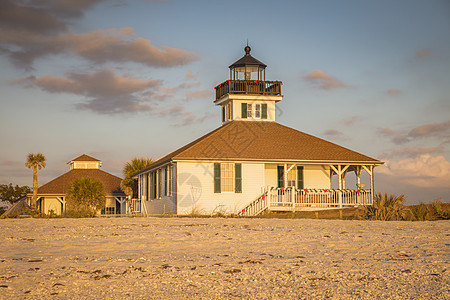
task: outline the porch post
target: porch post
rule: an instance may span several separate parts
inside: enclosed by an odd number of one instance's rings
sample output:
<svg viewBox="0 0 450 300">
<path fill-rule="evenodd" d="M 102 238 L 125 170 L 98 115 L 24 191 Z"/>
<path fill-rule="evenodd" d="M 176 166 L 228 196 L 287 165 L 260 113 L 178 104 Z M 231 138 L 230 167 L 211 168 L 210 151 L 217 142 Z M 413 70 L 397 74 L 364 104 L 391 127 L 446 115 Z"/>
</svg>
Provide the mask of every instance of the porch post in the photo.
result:
<svg viewBox="0 0 450 300">
<path fill-rule="evenodd" d="M 374 171 L 374 167 L 372 164 L 370 167 L 370 176 L 371 192 L 371 205 L 373 205 L 374 201 L 374 174 L 373 169 Z"/>
<path fill-rule="evenodd" d="M 339 185 L 338 183 L 339 187 L 339 200 L 338 198 L 339 204 L 339 208 L 342 208 L 342 176 L 341 165 L 338 165 L 338 177 Z"/>
<path fill-rule="evenodd" d="M 362 166 L 356 166 L 355 172 L 356 176 L 356 184 L 357 190 L 360 190 L 361 188 L 360 177 L 362 168 L 360 167 Z M 357 204 L 360 204 L 361 200 L 361 196 L 359 195 L 357 195 Z"/>
<path fill-rule="evenodd" d="M 287 171 L 288 173 L 287 168 L 287 164 L 284 164 L 284 177 L 283 175 L 284 183 L 284 187 L 286 190 L 287 186 Z"/>
</svg>

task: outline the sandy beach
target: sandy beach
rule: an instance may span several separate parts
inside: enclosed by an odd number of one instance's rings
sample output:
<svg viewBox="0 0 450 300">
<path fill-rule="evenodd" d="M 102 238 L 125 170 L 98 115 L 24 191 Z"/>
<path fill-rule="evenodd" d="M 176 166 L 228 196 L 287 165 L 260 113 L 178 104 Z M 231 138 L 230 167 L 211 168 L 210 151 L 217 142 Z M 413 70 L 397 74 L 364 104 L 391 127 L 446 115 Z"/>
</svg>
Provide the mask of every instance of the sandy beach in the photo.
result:
<svg viewBox="0 0 450 300">
<path fill-rule="evenodd" d="M 292 219 L 155 218 L 126 218 L 69 219 L 0 219 L 0 299 L 77 299 L 96 298 L 171 299 L 318 299 L 328 298 L 345 299 L 450 299 L 449 263 L 450 253 L 450 221 L 422 222 L 395 222 Z"/>
</svg>

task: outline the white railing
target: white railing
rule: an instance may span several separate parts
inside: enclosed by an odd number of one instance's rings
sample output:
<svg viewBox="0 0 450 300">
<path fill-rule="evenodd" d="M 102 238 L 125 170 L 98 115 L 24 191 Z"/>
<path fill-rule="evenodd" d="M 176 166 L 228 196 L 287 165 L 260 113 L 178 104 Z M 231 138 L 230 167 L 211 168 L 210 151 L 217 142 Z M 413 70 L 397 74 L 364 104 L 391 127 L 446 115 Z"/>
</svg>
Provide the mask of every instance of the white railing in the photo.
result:
<svg viewBox="0 0 450 300">
<path fill-rule="evenodd" d="M 263 193 L 256 198 L 256 199 L 251 202 L 243 209 L 237 214 L 240 216 L 255 216 L 261 213 L 268 208 L 268 200 L 267 198 L 268 194 L 267 192 L 263 192 Z"/>
<path fill-rule="evenodd" d="M 297 189 L 293 187 L 283 188 L 278 188 L 270 187 L 250 203 L 238 214 L 242 216 L 255 216 L 267 209 L 277 211 L 294 211 L 298 208 L 302 207 L 329 208 L 335 208 L 352 207 L 362 205 L 372 205 L 371 190 L 345 190 L 323 189 Z"/>
</svg>

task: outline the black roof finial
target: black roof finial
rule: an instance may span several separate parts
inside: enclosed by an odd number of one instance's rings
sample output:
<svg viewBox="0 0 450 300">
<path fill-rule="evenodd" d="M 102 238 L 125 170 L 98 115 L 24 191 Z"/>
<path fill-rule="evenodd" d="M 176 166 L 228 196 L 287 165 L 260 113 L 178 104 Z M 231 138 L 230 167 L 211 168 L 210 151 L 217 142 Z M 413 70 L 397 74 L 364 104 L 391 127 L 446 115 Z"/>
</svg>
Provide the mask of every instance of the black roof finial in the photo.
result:
<svg viewBox="0 0 450 300">
<path fill-rule="evenodd" d="M 247 44 L 245 48 L 244 49 L 244 50 L 246 54 L 244 55 L 249 56 L 250 56 L 250 53 L 251 49 L 248 45 L 248 38 L 247 40 Z"/>
</svg>

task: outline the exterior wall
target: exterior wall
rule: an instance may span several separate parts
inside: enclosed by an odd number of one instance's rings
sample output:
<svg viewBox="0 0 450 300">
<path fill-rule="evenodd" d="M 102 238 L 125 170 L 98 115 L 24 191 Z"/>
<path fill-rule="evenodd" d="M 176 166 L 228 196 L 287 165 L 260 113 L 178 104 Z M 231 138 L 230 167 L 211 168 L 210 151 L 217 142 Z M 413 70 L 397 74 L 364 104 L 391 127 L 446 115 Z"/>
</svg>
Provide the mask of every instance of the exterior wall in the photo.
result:
<svg viewBox="0 0 450 300">
<path fill-rule="evenodd" d="M 297 165 L 299 166 L 303 166 L 304 188 L 331 189 L 330 182 L 330 170 L 329 166 L 323 165 Z M 278 179 L 277 166 L 283 164 L 265 164 L 265 186 L 278 187 Z M 292 164 L 288 164 L 289 168 Z M 296 168 L 294 171 L 296 174 Z"/>
<path fill-rule="evenodd" d="M 173 165 L 168 168 L 172 168 L 172 180 L 169 182 L 167 184 L 167 197 L 164 188 L 165 185 L 163 181 L 161 186 L 163 190 L 158 191 L 159 197 L 153 198 L 152 183 L 150 173 L 146 173 L 141 176 L 139 183 L 144 185 L 143 192 L 144 196 L 141 196 L 141 200 L 146 199 L 146 201 L 142 201 L 143 205 L 145 205 L 148 214 L 176 214 L 175 195 L 176 171 L 176 166 Z M 165 172 L 167 165 L 160 167 L 161 172 L 156 172 L 156 176 L 162 176 L 162 180 L 165 178 Z M 171 182 L 172 184 L 172 189 L 170 189 L 169 184 Z M 170 177 L 170 174 L 166 175 Z M 170 190 L 172 191 L 170 196 Z M 159 188 L 159 185 L 156 187 Z M 148 181 L 148 185 L 146 184 Z"/>
<path fill-rule="evenodd" d="M 239 212 L 242 208 L 261 194 L 264 183 L 264 163 L 242 163 L 242 193 L 227 192 L 219 193 L 214 193 L 214 162 L 177 162 L 177 214 L 183 215 L 195 212 L 203 214 L 219 213 L 228 214 Z"/>
<path fill-rule="evenodd" d="M 275 106 L 275 101 L 271 101 L 256 99 L 248 99 L 246 100 L 233 100 L 233 120 L 259 121 L 275 121 L 276 114 L 275 116 L 276 109 Z M 267 119 L 255 118 L 255 104 L 264 104 L 262 103 L 267 104 Z M 249 118 L 242 119 L 241 116 L 242 103 L 252 104 L 252 116 L 253 117 Z"/>
<path fill-rule="evenodd" d="M 101 167 L 101 162 L 85 162 L 81 161 L 79 162 L 72 162 L 70 166 L 70 169 L 99 169 L 100 165 Z"/>
<path fill-rule="evenodd" d="M 273 187 L 277 187 L 278 186 L 277 169 L 277 164 L 266 164 L 265 167 L 265 187 L 269 186 Z"/>
<path fill-rule="evenodd" d="M 48 214 L 50 210 L 53 210 L 54 213 L 58 215 L 60 215 L 62 214 L 61 207 L 61 203 L 57 198 L 56 196 L 52 196 L 40 197 L 38 195 L 38 199 L 41 198 L 41 212 Z"/>
<path fill-rule="evenodd" d="M 319 165 L 308 165 L 304 167 L 304 188 L 331 189 L 330 182 L 330 170 L 329 166 Z"/>
</svg>

